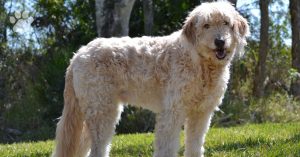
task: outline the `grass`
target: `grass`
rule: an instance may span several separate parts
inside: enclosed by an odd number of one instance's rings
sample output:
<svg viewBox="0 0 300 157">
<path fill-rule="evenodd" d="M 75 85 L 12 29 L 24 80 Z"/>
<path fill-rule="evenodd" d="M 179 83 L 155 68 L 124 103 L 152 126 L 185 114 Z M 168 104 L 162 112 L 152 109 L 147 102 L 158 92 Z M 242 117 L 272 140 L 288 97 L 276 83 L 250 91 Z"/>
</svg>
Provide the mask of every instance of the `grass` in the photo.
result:
<svg viewBox="0 0 300 157">
<path fill-rule="evenodd" d="M 260 124 L 256 124 L 225 128 L 214 128 L 210 129 L 206 139 L 205 147 L 206 149 L 205 156 L 227 157 L 244 157 L 255 156 L 279 157 L 283 156 L 288 157 L 300 157 L 300 123 L 299 123 Z M 113 141 L 111 155 L 109 156 L 116 157 L 151 157 L 153 150 L 153 142 L 154 136 L 150 133 L 146 134 L 141 134 L 119 135 L 114 137 Z M 0 157 L 33 157 L 50 156 L 53 146 L 53 141 L 44 141 L 42 142 L 8 144 L 0 144 Z M 181 147 L 179 153 L 181 157 L 184 151 L 183 142 L 183 135 L 182 133 L 181 142 Z"/>
</svg>

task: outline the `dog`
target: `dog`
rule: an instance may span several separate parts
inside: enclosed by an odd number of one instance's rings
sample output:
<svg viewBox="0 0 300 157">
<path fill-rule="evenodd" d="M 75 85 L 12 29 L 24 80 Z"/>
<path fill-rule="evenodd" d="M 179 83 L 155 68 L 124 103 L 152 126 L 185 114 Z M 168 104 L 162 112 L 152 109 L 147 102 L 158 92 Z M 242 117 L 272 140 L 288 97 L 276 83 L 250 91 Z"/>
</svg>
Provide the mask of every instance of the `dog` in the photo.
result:
<svg viewBox="0 0 300 157">
<path fill-rule="evenodd" d="M 129 104 L 148 109 L 156 113 L 154 157 L 175 157 L 179 148 L 179 135 L 183 124 L 185 132 L 185 149 L 184 156 L 189 157 L 197 157 L 204 156 L 204 141 L 214 112 L 222 102 L 230 75 L 230 64 L 234 57 L 243 54 L 243 48 L 247 44 L 246 38 L 249 34 L 249 27 L 246 19 L 241 16 L 230 3 L 222 2 L 203 3 L 190 12 L 181 30 L 167 36 L 157 37 L 146 37 L 132 38 L 128 37 L 116 38 L 97 38 L 79 49 L 72 59 L 66 73 L 64 96 L 64 109 L 56 130 L 56 148 L 51 156 L 60 157 L 86 156 L 90 149 L 90 157 L 105 157 L 109 156 L 111 140 L 122 111 L 122 104 Z"/>
</svg>

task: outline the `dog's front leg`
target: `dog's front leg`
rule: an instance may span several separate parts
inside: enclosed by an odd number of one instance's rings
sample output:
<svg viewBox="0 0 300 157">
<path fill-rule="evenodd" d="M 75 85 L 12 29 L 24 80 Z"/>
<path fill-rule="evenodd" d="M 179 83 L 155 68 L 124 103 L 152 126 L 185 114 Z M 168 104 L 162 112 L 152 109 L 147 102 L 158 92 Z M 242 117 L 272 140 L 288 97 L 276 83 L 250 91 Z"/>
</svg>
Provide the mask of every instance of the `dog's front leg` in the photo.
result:
<svg viewBox="0 0 300 157">
<path fill-rule="evenodd" d="M 153 156 L 156 157 L 175 157 L 177 156 L 177 152 L 179 148 L 179 141 L 181 128 L 183 124 L 184 120 L 182 113 L 184 111 L 181 111 L 175 108 L 167 110 L 165 110 L 158 114 L 157 116 L 157 120 L 155 128 L 155 137 L 156 135 L 155 144 L 155 151 Z"/>
<path fill-rule="evenodd" d="M 205 139 L 205 135 L 209 128 L 210 123 L 213 112 L 191 112 L 187 114 L 187 118 L 185 126 L 185 151 L 184 156 L 187 157 L 203 157 L 204 155 L 204 147 L 203 147 Z"/>
</svg>

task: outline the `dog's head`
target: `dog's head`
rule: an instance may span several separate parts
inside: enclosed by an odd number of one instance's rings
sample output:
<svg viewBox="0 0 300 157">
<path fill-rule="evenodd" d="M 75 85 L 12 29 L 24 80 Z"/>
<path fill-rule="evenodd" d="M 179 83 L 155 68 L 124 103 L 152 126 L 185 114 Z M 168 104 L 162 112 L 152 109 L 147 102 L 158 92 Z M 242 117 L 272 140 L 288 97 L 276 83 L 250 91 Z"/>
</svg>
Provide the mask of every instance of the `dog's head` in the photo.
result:
<svg viewBox="0 0 300 157">
<path fill-rule="evenodd" d="M 186 38 L 195 48 L 198 54 L 203 57 L 220 63 L 225 63 L 231 60 L 235 54 L 239 55 L 243 54 L 243 49 L 246 44 L 246 38 L 249 34 L 249 27 L 246 19 L 241 16 L 229 2 L 223 2 L 219 2 L 205 3 L 197 7 L 191 12 L 187 18 L 183 27 L 182 33 Z"/>
</svg>

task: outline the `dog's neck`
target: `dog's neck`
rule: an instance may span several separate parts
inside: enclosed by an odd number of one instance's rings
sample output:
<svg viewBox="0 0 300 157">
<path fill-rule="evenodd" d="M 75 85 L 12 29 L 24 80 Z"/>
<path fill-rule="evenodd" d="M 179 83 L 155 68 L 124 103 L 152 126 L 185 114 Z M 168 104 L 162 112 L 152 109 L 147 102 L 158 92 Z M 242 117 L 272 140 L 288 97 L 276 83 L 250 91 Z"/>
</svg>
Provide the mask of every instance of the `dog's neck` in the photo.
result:
<svg viewBox="0 0 300 157">
<path fill-rule="evenodd" d="M 181 46 L 181 48 L 184 50 L 181 52 L 185 52 L 189 53 L 190 56 L 192 61 L 195 65 L 199 63 L 200 57 L 196 50 L 194 45 L 190 42 L 189 41 L 186 37 L 182 32 L 182 30 L 179 31 L 178 41 Z"/>
</svg>

